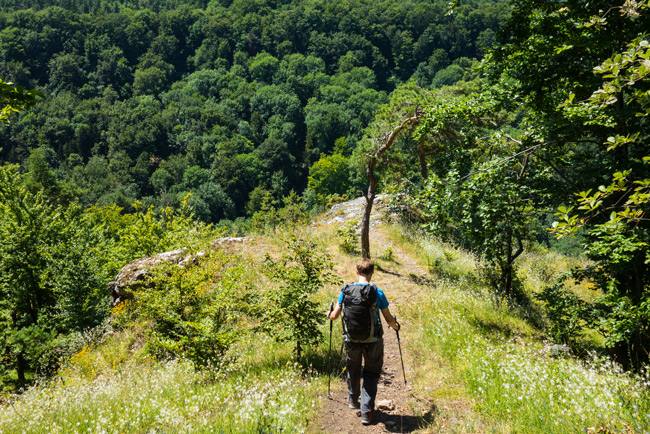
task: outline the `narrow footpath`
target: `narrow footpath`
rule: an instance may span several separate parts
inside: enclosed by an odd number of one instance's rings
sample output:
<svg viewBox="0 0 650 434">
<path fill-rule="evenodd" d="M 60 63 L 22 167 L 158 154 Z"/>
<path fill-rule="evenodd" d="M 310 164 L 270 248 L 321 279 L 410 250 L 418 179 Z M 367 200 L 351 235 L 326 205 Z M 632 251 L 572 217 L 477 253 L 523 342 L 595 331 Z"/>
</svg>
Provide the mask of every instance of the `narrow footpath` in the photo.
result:
<svg viewBox="0 0 650 434">
<path fill-rule="evenodd" d="M 395 246 L 388 242 L 382 225 L 376 225 L 371 232 L 371 248 L 376 252 L 383 252 L 390 246 L 393 251 L 393 261 L 382 261 L 383 267 L 377 267 L 372 281 L 385 291 L 389 300 L 391 312 L 397 316 L 403 330 L 400 334 L 406 379 L 405 385 L 397 338 L 394 330 L 384 323 L 384 363 L 382 375 L 379 381 L 375 415 L 373 417 L 373 424 L 366 426 L 361 425 L 360 411 L 350 409 L 347 404 L 347 387 L 345 382 L 344 361 L 342 356 L 337 371 L 341 375 L 332 378 L 330 398 L 324 397 L 325 401 L 318 423 L 317 431 L 329 433 L 411 433 L 433 419 L 434 403 L 424 396 L 417 396 L 411 384 L 414 375 L 412 359 L 409 355 L 408 348 L 409 344 L 407 330 L 409 326 L 401 314 L 401 307 L 408 303 L 411 296 L 423 289 L 416 283 L 426 279 L 426 272 L 412 258 Z M 341 258 L 339 253 L 336 258 L 343 260 L 337 264 L 337 271 L 346 281 L 352 279 L 356 258 Z M 341 323 L 337 321 L 334 327 L 334 334 L 341 333 Z M 340 351 L 340 346 L 333 351 Z"/>
</svg>

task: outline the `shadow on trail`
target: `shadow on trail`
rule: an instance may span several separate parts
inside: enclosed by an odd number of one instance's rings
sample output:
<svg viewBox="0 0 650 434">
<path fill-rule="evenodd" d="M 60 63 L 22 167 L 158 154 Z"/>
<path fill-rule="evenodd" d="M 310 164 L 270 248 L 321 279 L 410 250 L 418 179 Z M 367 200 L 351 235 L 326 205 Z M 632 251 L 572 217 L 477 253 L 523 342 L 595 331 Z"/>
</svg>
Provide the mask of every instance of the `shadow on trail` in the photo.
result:
<svg viewBox="0 0 650 434">
<path fill-rule="evenodd" d="M 433 287 L 435 286 L 435 282 L 431 279 L 429 277 L 423 276 L 418 276 L 412 273 L 410 273 L 408 277 L 414 283 L 418 285 L 423 286 Z"/>
<path fill-rule="evenodd" d="M 402 278 L 403 277 L 402 274 L 399 273 L 382 267 L 378 264 L 375 264 L 375 267 L 376 271 L 386 274 L 387 274 Z"/>
<path fill-rule="evenodd" d="M 428 412 L 421 416 L 390 414 L 385 413 L 381 411 L 375 411 L 376 419 L 375 425 L 383 425 L 387 431 L 395 433 L 410 433 L 428 426 L 435 420 L 432 412 Z"/>
<path fill-rule="evenodd" d="M 406 276 L 397 272 L 390 270 L 384 268 L 378 265 L 374 266 L 379 272 L 397 277 L 403 279 L 407 279 L 416 284 L 422 286 L 427 286 L 431 287 L 435 286 L 435 282 L 430 278 L 426 276 L 419 276 L 413 273 L 410 273 Z"/>
</svg>

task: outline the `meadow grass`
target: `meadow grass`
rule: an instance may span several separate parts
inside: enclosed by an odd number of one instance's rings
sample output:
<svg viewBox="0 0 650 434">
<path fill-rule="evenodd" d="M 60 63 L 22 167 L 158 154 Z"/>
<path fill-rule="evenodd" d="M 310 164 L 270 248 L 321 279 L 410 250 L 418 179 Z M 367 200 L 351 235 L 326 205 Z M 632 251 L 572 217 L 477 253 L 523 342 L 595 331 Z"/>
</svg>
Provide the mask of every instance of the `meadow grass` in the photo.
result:
<svg viewBox="0 0 650 434">
<path fill-rule="evenodd" d="M 304 369 L 292 360 L 287 349 L 260 335 L 254 344 L 250 341 L 239 343 L 241 357 L 234 362 L 225 362 L 211 370 L 196 370 L 189 361 L 177 360 L 165 362 L 143 361 L 115 370 L 103 370 L 101 375 L 90 376 L 85 367 L 73 362 L 60 373 L 63 380 L 39 387 L 33 387 L 11 401 L 5 403 L 0 411 L 0 432 L 13 433 L 134 433 L 153 432 L 218 433 L 305 432 L 316 407 L 315 397 L 324 384 L 320 377 L 307 375 Z M 91 358 L 97 350 L 91 350 L 79 358 Z M 270 360 L 263 355 L 275 355 Z"/>
<path fill-rule="evenodd" d="M 636 375 L 624 372 L 604 356 L 592 355 L 583 359 L 568 356 L 554 357 L 545 349 L 544 334 L 511 307 L 496 302 L 492 292 L 475 280 L 475 266 L 479 260 L 466 253 L 447 245 L 421 238 L 417 241 L 422 261 L 433 268 L 440 267 L 436 284 L 413 304 L 409 314 L 413 322 L 412 339 L 419 344 L 414 354 L 423 360 L 437 354 L 449 363 L 458 381 L 465 385 L 462 391 L 474 400 L 476 409 L 488 418 L 504 421 L 503 432 L 531 433 L 616 432 L 650 433 L 650 378 L 647 372 Z M 557 263 L 557 258 L 549 256 L 537 260 L 529 256 L 530 264 Z M 540 280 L 550 280 L 553 276 L 538 276 L 530 265 L 528 275 Z"/>
<path fill-rule="evenodd" d="M 551 285 L 564 273 L 575 267 L 583 267 L 587 262 L 587 260 L 580 258 L 566 256 L 558 252 L 551 251 L 543 247 L 537 247 L 523 253 L 516 261 L 517 270 L 517 274 L 519 278 L 523 283 L 524 288 L 527 293 L 533 294 L 538 292 L 543 288 Z M 573 280 L 566 281 L 567 288 L 584 300 L 591 301 L 600 294 L 593 289 L 593 284 L 587 281 L 577 282 Z"/>
<path fill-rule="evenodd" d="M 67 361 L 52 380 L 0 401 L 0 433 L 245 433 L 306 432 L 318 406 L 318 396 L 325 388 L 326 342 L 308 350 L 300 363 L 294 358 L 294 343 L 279 343 L 266 334 L 255 331 L 255 319 L 243 314 L 236 322 L 238 340 L 219 358 L 200 368 L 183 359 L 158 361 L 147 354 L 147 331 L 150 326 L 146 321 L 138 322 L 93 344 L 86 345 Z M 325 292 L 317 296 L 323 312 L 327 309 L 329 297 Z M 321 335 L 326 337 L 326 323 L 321 325 Z M 259 259 L 247 265 L 259 266 Z"/>
</svg>

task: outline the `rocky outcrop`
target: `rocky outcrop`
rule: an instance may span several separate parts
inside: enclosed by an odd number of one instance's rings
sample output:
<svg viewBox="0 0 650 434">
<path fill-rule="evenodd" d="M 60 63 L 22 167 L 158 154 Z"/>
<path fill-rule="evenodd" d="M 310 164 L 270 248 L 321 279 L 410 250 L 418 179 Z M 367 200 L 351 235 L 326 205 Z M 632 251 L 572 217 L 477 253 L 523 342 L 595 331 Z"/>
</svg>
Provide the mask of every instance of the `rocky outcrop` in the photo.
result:
<svg viewBox="0 0 650 434">
<path fill-rule="evenodd" d="M 183 257 L 183 249 L 179 249 L 173 251 L 161 253 L 150 257 L 145 257 L 134 260 L 122 268 L 114 280 L 108 284 L 108 288 L 112 296 L 111 307 L 116 305 L 125 300 L 133 298 L 133 293 L 147 287 L 147 279 L 150 275 L 149 270 L 156 265 L 164 261 L 169 262 L 180 262 Z"/>
<path fill-rule="evenodd" d="M 346 223 L 355 219 L 359 219 L 363 214 L 366 204 L 366 200 L 363 196 L 359 198 L 349 201 L 333 205 L 329 211 L 323 216 L 322 220 L 326 224 Z M 374 206 L 381 208 L 385 203 L 387 196 L 385 195 L 376 195 L 374 202 Z M 379 217 L 379 213 L 373 213 L 371 216 L 371 226 L 377 223 Z"/>
<path fill-rule="evenodd" d="M 148 280 L 151 268 L 162 262 L 166 262 L 175 263 L 182 267 L 197 263 L 205 254 L 200 252 L 193 255 L 185 254 L 185 249 L 179 249 L 162 253 L 149 257 L 145 257 L 134 260 L 122 268 L 114 280 L 107 285 L 112 297 L 110 306 L 113 307 L 125 300 L 133 298 L 134 294 L 139 290 L 146 289 L 149 285 Z M 230 237 L 216 239 L 211 245 L 212 249 L 218 249 L 227 244 L 232 243 L 242 243 L 250 239 L 244 237 L 240 238 Z"/>
<path fill-rule="evenodd" d="M 251 240 L 251 238 L 247 237 L 222 237 L 224 238 L 219 238 L 212 242 L 211 246 L 214 250 L 226 244 L 236 243 L 237 244 L 246 242 Z"/>
</svg>

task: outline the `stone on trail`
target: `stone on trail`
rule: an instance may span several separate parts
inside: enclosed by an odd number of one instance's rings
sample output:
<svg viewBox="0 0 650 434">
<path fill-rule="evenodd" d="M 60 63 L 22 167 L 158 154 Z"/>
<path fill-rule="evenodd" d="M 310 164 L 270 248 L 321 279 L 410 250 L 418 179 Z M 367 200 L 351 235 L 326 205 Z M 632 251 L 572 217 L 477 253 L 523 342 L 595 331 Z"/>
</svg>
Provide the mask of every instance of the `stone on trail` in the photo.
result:
<svg viewBox="0 0 650 434">
<path fill-rule="evenodd" d="M 379 410 L 393 411 L 395 407 L 393 401 L 391 400 L 381 400 L 376 402 L 376 408 Z"/>
<path fill-rule="evenodd" d="M 390 420 L 385 423 L 388 428 L 393 429 L 397 427 L 398 424 L 399 426 L 399 422 L 395 420 Z"/>
</svg>

